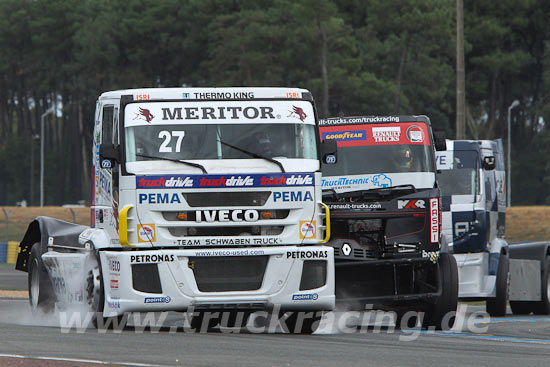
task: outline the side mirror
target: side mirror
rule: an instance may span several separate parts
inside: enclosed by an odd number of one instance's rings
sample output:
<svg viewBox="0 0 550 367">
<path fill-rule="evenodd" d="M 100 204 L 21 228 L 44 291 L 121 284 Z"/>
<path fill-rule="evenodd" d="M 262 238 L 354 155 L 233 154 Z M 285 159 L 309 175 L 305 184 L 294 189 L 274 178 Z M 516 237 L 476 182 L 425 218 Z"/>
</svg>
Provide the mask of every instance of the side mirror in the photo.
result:
<svg viewBox="0 0 550 367">
<path fill-rule="evenodd" d="M 330 139 L 325 139 L 321 144 L 321 154 L 323 163 L 328 164 L 333 164 L 337 163 L 337 144 L 336 140 Z"/>
<path fill-rule="evenodd" d="M 101 168 L 112 168 L 115 163 L 120 163 L 120 145 L 116 145 L 108 143 L 100 144 L 99 152 Z"/>
<path fill-rule="evenodd" d="M 433 134 L 434 139 L 434 143 L 436 151 L 445 151 L 446 149 L 446 135 L 444 131 L 435 131 Z"/>
<path fill-rule="evenodd" d="M 495 158 L 494 156 L 488 156 L 483 158 L 483 169 L 487 170 L 491 170 L 495 169 L 496 165 Z"/>
</svg>

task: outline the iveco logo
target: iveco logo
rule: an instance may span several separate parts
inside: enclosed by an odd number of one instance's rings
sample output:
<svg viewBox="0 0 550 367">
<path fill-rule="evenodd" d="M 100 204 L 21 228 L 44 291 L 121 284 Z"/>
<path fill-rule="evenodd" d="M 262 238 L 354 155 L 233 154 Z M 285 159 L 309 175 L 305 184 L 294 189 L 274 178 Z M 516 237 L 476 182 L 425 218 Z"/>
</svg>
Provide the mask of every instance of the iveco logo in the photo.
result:
<svg viewBox="0 0 550 367">
<path fill-rule="evenodd" d="M 210 210 L 196 211 L 196 222 L 213 222 L 217 221 L 222 222 L 227 222 L 231 221 L 238 222 L 244 221 L 251 222 L 257 221 L 259 218 L 259 214 L 257 210 L 243 210 L 237 209 L 235 210 Z"/>
</svg>

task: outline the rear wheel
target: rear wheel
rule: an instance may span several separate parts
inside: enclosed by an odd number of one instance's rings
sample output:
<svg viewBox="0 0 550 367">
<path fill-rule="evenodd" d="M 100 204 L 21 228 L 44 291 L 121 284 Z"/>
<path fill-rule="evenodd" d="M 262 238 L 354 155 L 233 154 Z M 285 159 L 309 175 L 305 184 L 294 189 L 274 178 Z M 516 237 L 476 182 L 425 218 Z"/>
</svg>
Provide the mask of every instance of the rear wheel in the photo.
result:
<svg viewBox="0 0 550 367">
<path fill-rule="evenodd" d="M 486 310 L 489 315 L 495 317 L 500 317 L 506 315 L 506 309 L 508 297 L 509 271 L 509 256 L 506 254 L 501 254 L 499 259 L 499 263 L 498 267 L 495 287 L 496 289 L 496 296 L 493 298 L 488 298 L 486 302 Z"/>
<path fill-rule="evenodd" d="M 448 330 L 454 325 L 455 315 L 450 312 L 456 312 L 458 301 L 458 269 L 456 261 L 453 255 L 448 253 L 441 253 L 439 259 L 439 271 L 441 286 L 441 294 L 435 304 L 429 306 L 425 313 L 422 325 L 423 328 L 435 327 L 436 330 Z"/>
<path fill-rule="evenodd" d="M 520 315 L 526 315 L 530 314 L 533 310 L 533 302 L 523 301 L 510 301 L 510 306 L 513 314 Z"/>
<path fill-rule="evenodd" d="M 55 293 L 48 273 L 42 261 L 39 243 L 35 243 L 32 248 L 29 256 L 28 273 L 28 288 L 30 305 L 33 312 L 39 311 L 47 313 L 52 313 L 55 309 Z"/>
<path fill-rule="evenodd" d="M 541 301 L 534 302 L 533 306 L 533 310 L 535 314 L 540 315 L 545 315 L 550 314 L 550 269 L 550 257 L 546 257 L 545 260 L 546 264 L 542 264 L 541 262 L 541 266 L 546 266 L 542 273 L 541 282 Z"/>
</svg>

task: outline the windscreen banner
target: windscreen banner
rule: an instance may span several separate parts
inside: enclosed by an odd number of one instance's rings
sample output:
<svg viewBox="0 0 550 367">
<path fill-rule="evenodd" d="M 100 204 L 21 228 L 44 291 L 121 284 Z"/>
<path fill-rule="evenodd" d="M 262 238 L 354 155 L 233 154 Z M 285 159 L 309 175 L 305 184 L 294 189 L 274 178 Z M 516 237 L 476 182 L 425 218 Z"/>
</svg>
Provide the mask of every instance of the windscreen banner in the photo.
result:
<svg viewBox="0 0 550 367">
<path fill-rule="evenodd" d="M 186 101 L 171 102 L 141 102 L 128 104 L 125 108 L 125 127 L 149 125 L 185 124 L 261 123 L 299 123 L 315 125 L 315 118 L 312 103 L 304 101 L 203 101 Z"/>
<path fill-rule="evenodd" d="M 430 138 L 426 124 L 419 122 L 406 122 L 408 123 L 347 125 L 331 126 L 320 126 L 321 140 L 329 139 L 336 140 L 338 147 L 355 146 L 399 145 L 407 144 L 408 145 L 431 145 Z"/>
</svg>

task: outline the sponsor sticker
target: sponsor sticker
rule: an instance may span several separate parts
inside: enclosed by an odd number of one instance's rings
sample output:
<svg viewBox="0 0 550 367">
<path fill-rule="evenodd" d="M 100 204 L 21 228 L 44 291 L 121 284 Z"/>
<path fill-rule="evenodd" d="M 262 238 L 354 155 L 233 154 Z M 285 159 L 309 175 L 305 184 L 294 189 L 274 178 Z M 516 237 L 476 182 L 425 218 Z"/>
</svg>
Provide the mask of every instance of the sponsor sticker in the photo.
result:
<svg viewBox="0 0 550 367">
<path fill-rule="evenodd" d="M 130 260 L 132 264 L 137 263 L 151 263 L 170 262 L 174 262 L 175 258 L 174 254 L 156 254 L 155 253 L 151 254 L 131 255 L 131 256 Z"/>
<path fill-rule="evenodd" d="M 155 242 L 156 240 L 155 228 L 155 224 L 139 224 L 137 225 L 138 237 L 138 242 L 142 243 L 147 242 Z"/>
<path fill-rule="evenodd" d="M 289 174 L 281 173 L 269 175 L 262 174 L 240 175 L 179 175 L 157 176 L 136 176 L 136 186 L 138 189 L 173 188 L 206 188 L 229 187 L 274 187 L 297 186 L 314 186 L 314 175 L 310 173 L 291 173 Z M 144 200 L 149 198 L 143 197 Z"/>
<path fill-rule="evenodd" d="M 180 194 L 175 193 L 138 193 L 138 201 L 140 205 L 144 203 L 149 204 L 175 204 L 173 203 L 181 204 Z"/>
<path fill-rule="evenodd" d="M 348 130 L 350 131 L 330 132 L 325 132 L 321 135 L 323 140 L 330 139 L 338 141 L 362 140 L 367 140 L 367 135 L 366 130 Z"/>
<path fill-rule="evenodd" d="M 258 246 L 267 245 L 279 245 L 282 243 L 282 239 L 278 237 L 268 237 L 264 236 L 257 238 L 251 238 L 247 236 L 245 237 L 228 238 L 224 238 L 188 239 L 177 239 L 177 246 L 232 246 L 236 245 L 243 246 L 254 245 Z"/>
<path fill-rule="evenodd" d="M 424 200 L 398 200 L 397 205 L 398 209 L 424 209 L 426 208 Z"/>
<path fill-rule="evenodd" d="M 117 279 L 111 279 L 110 282 L 110 288 L 113 289 L 119 289 L 119 280 Z"/>
<path fill-rule="evenodd" d="M 439 239 L 439 198 L 431 198 L 430 201 L 430 238 L 432 243 L 438 243 Z"/>
<path fill-rule="evenodd" d="M 108 307 L 114 309 L 120 309 L 120 301 L 118 300 L 114 300 L 112 301 L 108 301 Z"/>
<path fill-rule="evenodd" d="M 400 140 L 401 130 L 400 126 L 389 126 L 385 127 L 372 127 L 372 135 L 374 142 L 378 143 L 399 142 Z"/>
<path fill-rule="evenodd" d="M 317 221 L 314 220 L 310 221 L 300 221 L 300 238 L 303 239 L 312 239 L 316 237 L 316 222 Z"/>
<path fill-rule="evenodd" d="M 317 293 L 313 293 L 309 294 L 296 294 L 292 296 L 292 300 L 295 301 L 306 301 L 317 300 L 319 296 L 318 295 Z"/>
<path fill-rule="evenodd" d="M 356 185 L 366 185 L 370 186 L 374 188 L 383 188 L 392 186 L 392 178 L 385 174 L 377 174 L 372 176 L 350 177 L 340 177 L 336 178 L 330 177 L 322 177 L 322 187 L 332 188 L 345 187 L 350 187 Z"/>
<path fill-rule="evenodd" d="M 309 191 L 273 191 L 273 202 L 296 202 L 309 201 L 313 201 L 313 194 Z"/>
<path fill-rule="evenodd" d="M 144 299 L 144 303 L 147 304 L 151 304 L 156 303 L 156 304 L 160 303 L 164 303 L 166 304 L 171 302 L 171 297 L 167 296 L 165 297 L 147 297 Z"/>
<path fill-rule="evenodd" d="M 120 273 L 121 265 L 120 266 L 120 261 L 116 260 L 109 259 L 108 261 L 109 271 L 112 273 Z"/>
<path fill-rule="evenodd" d="M 421 127 L 416 125 L 412 125 L 408 127 L 407 132 L 407 138 L 408 138 L 410 142 L 416 143 L 420 143 L 424 142 L 424 133 Z"/>
<path fill-rule="evenodd" d="M 286 254 L 286 258 L 301 259 L 319 259 L 328 258 L 328 251 L 326 250 L 301 250 L 299 251 L 287 251 Z"/>
</svg>

